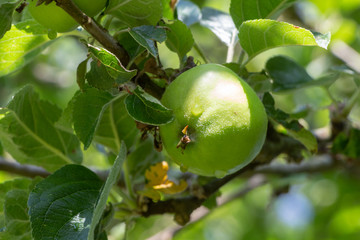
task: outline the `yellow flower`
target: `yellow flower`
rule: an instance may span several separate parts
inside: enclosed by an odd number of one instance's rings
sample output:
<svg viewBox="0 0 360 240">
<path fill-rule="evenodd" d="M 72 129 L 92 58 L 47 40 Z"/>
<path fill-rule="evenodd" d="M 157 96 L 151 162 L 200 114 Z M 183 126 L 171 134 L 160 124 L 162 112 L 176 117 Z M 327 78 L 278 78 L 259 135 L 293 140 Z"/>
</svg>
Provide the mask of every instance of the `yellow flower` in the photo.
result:
<svg viewBox="0 0 360 240">
<path fill-rule="evenodd" d="M 178 185 L 168 179 L 167 173 L 169 169 L 168 163 L 165 161 L 163 161 L 151 166 L 147 169 L 145 173 L 145 177 L 147 181 L 146 188 L 144 191 L 141 191 L 142 194 L 148 197 L 154 199 L 152 200 L 157 201 L 161 199 L 161 193 L 170 194 L 175 194 L 184 191 L 187 187 L 187 182 L 184 180 L 180 180 L 180 183 Z"/>
</svg>

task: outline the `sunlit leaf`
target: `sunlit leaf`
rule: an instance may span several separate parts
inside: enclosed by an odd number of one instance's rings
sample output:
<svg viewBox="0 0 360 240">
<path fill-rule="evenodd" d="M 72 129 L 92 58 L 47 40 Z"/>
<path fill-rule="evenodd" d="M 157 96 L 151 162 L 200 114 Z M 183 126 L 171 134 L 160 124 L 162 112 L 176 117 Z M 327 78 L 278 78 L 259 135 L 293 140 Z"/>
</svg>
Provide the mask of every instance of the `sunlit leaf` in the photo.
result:
<svg viewBox="0 0 360 240">
<path fill-rule="evenodd" d="M 48 33 L 47 29 L 43 27 L 36 22 L 31 20 L 25 21 L 12 26 L 10 30 L 6 32 L 4 36 L 0 41 L 0 76 L 5 75 L 18 69 L 22 67 L 26 64 L 30 62 L 49 45 L 54 42 L 48 38 Z"/>
<path fill-rule="evenodd" d="M 100 89 L 110 89 L 115 83 L 120 84 L 124 83 L 128 81 L 136 75 L 136 70 L 132 70 L 130 71 L 124 68 L 116 56 L 104 48 L 88 45 L 89 52 L 93 60 L 91 64 L 91 70 L 86 75 L 88 82 L 93 86 Z"/>
<path fill-rule="evenodd" d="M 260 53 L 266 50 L 277 47 L 294 45 L 311 46 L 318 46 L 326 49 L 327 45 L 323 43 L 329 43 L 330 39 L 330 34 L 323 35 L 319 36 L 320 35 L 315 36 L 312 32 L 306 29 L 284 22 L 266 19 L 261 19 L 257 20 L 251 20 L 243 22 L 239 30 L 239 36 L 240 44 L 247 53 L 251 59 Z M 328 40 L 324 42 L 324 38 Z M 321 38 L 321 42 L 317 40 Z"/>
</svg>

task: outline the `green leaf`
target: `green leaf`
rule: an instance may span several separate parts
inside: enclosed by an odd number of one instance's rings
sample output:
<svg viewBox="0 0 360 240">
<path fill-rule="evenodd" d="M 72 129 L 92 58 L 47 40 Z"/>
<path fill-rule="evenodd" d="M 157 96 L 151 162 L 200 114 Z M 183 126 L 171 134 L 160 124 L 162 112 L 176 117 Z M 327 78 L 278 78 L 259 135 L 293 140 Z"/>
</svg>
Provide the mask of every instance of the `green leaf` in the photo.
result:
<svg viewBox="0 0 360 240">
<path fill-rule="evenodd" d="M 173 22 L 165 25 L 169 30 L 166 32 L 167 36 L 166 45 L 170 50 L 178 54 L 181 63 L 184 57 L 191 49 L 194 43 L 194 40 L 192 35 L 190 29 L 187 28 L 185 24 L 178 20 L 174 20 Z"/>
<path fill-rule="evenodd" d="M 329 86 L 339 77 L 339 73 L 330 73 L 319 78 L 315 80 L 310 76 L 308 74 L 305 69 L 294 61 L 287 57 L 281 56 L 277 56 L 268 60 L 266 64 L 266 70 L 270 76 L 273 80 L 273 92 L 280 92 L 288 90 L 297 90 L 301 88 L 315 86 Z"/>
<path fill-rule="evenodd" d="M 111 149 L 114 153 L 119 152 L 121 140 L 124 140 L 128 147 L 133 145 L 138 133 L 135 123 L 132 118 L 128 114 L 123 103 L 125 96 L 123 95 L 119 95 L 115 98 L 110 94 L 106 92 L 100 91 L 94 88 L 89 88 L 85 91 L 80 93 L 75 96 L 73 112 L 73 119 L 75 132 L 84 145 L 84 149 L 88 148 L 93 140 Z"/>
<path fill-rule="evenodd" d="M 4 230 L 0 232 L 0 240 L 28 240 L 32 239 L 31 234 L 30 222 L 28 214 L 27 201 L 30 191 L 33 187 L 41 178 L 37 178 L 33 180 L 26 178 L 20 178 L 5 182 L 0 185 L 0 229 Z"/>
<path fill-rule="evenodd" d="M 318 46 L 326 49 L 328 44 L 322 44 L 325 42 L 323 40 L 318 42 L 317 40 L 320 36 L 315 37 L 313 33 L 306 29 L 289 24 L 289 23 L 266 19 L 260 19 L 258 20 L 251 20 L 243 22 L 239 30 L 239 38 L 242 48 L 246 51 L 249 56 L 249 60 L 250 60 L 257 55 L 262 52 L 269 49 L 277 47 L 294 45 L 313 46 Z M 325 35 L 320 35 L 330 41 L 330 35 L 329 33 Z"/>
<path fill-rule="evenodd" d="M 133 0 L 129 1 L 117 0 L 110 0 L 109 5 L 106 10 L 106 14 L 109 14 L 114 16 L 129 27 L 134 27 L 144 25 L 156 25 L 161 18 L 163 13 L 162 0 Z"/>
<path fill-rule="evenodd" d="M 15 240 L 19 239 L 24 240 L 32 240 L 31 234 L 31 230 L 29 218 L 27 211 L 28 211 L 27 204 L 29 190 L 15 189 L 8 192 L 5 197 L 4 209 L 5 211 L 5 219 L 6 225 L 4 234 L 0 233 L 0 239 L 10 239 Z"/>
<path fill-rule="evenodd" d="M 36 185 L 30 194 L 28 202 L 31 226 L 34 239 L 57 239 L 70 240 L 87 239 L 93 216 L 94 209 L 98 199 L 103 182 L 99 179 L 97 175 L 85 167 L 78 165 L 67 165 L 57 171 Z"/>
<path fill-rule="evenodd" d="M 137 121 L 147 124 L 154 125 L 160 125 L 168 123 L 173 120 L 173 115 L 171 110 L 163 106 L 160 101 L 142 90 L 138 85 L 131 95 L 127 96 L 125 100 L 125 105 L 127 110 L 131 117 L 132 117 Z"/>
<path fill-rule="evenodd" d="M 0 139 L 5 149 L 18 161 L 22 163 L 38 165 L 52 172 L 65 164 L 74 162 L 79 164 L 82 159 L 82 153 L 80 149 L 80 144 L 76 136 L 61 129 L 56 127 L 55 123 L 59 118 L 61 114 L 61 110 L 57 107 L 48 102 L 39 99 L 38 95 L 31 86 L 26 86 L 16 94 L 6 108 L 0 108 Z"/>
<path fill-rule="evenodd" d="M 96 61 L 92 61 L 90 64 L 90 71 L 86 73 L 86 78 L 89 85 L 98 89 L 104 90 L 108 90 L 115 87 L 115 80 L 111 77 L 106 68 L 104 65 Z"/>
<path fill-rule="evenodd" d="M 29 188 L 29 187 L 32 182 L 30 179 L 26 178 L 20 178 L 4 182 L 0 184 L 0 229 L 4 227 L 5 227 L 4 205 L 5 201 L 5 197 L 8 192 L 12 190 L 19 189 L 25 190 Z M 1 236 L 0 238 L 1 240 Z"/>
<path fill-rule="evenodd" d="M 358 129 L 352 128 L 349 133 L 350 134 L 341 133 L 338 135 L 334 141 L 332 148 L 332 152 L 336 154 L 340 153 L 352 158 L 356 159 L 360 159 L 360 150 L 359 146 L 360 138 L 360 130 Z"/>
<path fill-rule="evenodd" d="M 0 4 L 0 16 L 2 16 L 0 19 L 0 40 L 9 29 L 10 31 L 12 21 L 12 17 L 13 13 L 19 2 L 20 1 L 18 1 L 9 3 L 8 2 Z"/>
<path fill-rule="evenodd" d="M 80 140 L 84 145 L 84 149 L 87 149 L 90 145 L 92 141 L 98 124 L 101 118 L 101 114 L 103 110 L 105 105 L 111 101 L 113 97 L 110 93 L 98 90 L 94 88 L 88 88 L 84 91 L 74 96 L 73 115 L 72 119 L 74 124 L 74 129 L 77 135 Z"/>
<path fill-rule="evenodd" d="M 175 19 L 174 18 L 174 12 L 171 6 L 171 2 L 168 0 L 162 0 L 163 12 L 163 17 L 169 20 Z"/>
<path fill-rule="evenodd" d="M 273 85 L 273 91 L 276 92 L 295 89 L 309 82 L 314 80 L 309 76 L 304 68 L 289 58 L 282 56 L 277 56 L 268 60 L 266 64 L 266 70 L 274 82 Z"/>
<path fill-rule="evenodd" d="M 310 152 L 315 153 L 317 152 L 317 141 L 314 135 L 308 130 L 304 128 L 300 128 L 302 129 L 296 131 L 291 129 L 287 129 L 287 134 L 300 142 L 307 148 Z"/>
<path fill-rule="evenodd" d="M 153 215 L 145 218 L 145 217 L 134 218 L 134 227 L 130 229 L 129 230 L 128 235 L 128 239 L 140 240 L 141 239 L 161 239 L 161 237 L 157 238 L 154 238 L 154 235 L 170 227 L 176 227 L 176 225 L 172 218 L 172 216 L 168 214 L 163 214 L 161 215 Z M 187 238 L 187 240 L 190 240 L 190 238 Z M 198 239 L 202 239 L 200 238 L 195 238 Z"/>
<path fill-rule="evenodd" d="M 129 148 L 134 145 L 139 133 L 134 120 L 130 116 L 126 110 L 124 102 L 126 95 L 122 95 L 116 97 L 104 106 L 101 113 L 102 116 L 95 133 L 94 141 L 103 145 L 109 148 L 114 154 L 118 153 L 120 149 L 121 141 L 124 141 L 126 145 Z"/>
<path fill-rule="evenodd" d="M 95 233 L 95 231 L 96 227 L 101 219 L 102 216 L 105 209 L 108 197 L 110 193 L 111 188 L 115 185 L 119 178 L 122 171 L 122 167 L 126 158 L 127 152 L 126 147 L 124 142 L 121 142 L 121 146 L 120 151 L 111 169 L 108 177 L 101 191 L 100 197 L 96 205 L 95 209 L 93 213 L 92 221 L 90 227 L 89 234 L 87 239 L 89 240 L 98 239 L 96 236 L 94 239 Z"/>
<path fill-rule="evenodd" d="M 91 70 L 86 75 L 87 81 L 88 79 L 89 84 L 100 89 L 110 89 L 115 83 L 120 84 L 124 83 L 128 81 L 136 75 L 136 70 L 129 71 L 123 67 L 117 57 L 105 49 L 104 48 L 96 47 L 88 45 L 88 49 L 91 56 L 94 61 L 91 64 Z"/>
<path fill-rule="evenodd" d="M 200 23 L 201 25 L 208 28 L 223 42 L 228 46 L 232 45 L 238 41 L 238 35 L 237 37 L 238 32 L 237 28 L 236 28 L 232 19 L 229 14 L 222 12 L 212 8 L 211 8 L 206 7 L 201 10 L 202 16 Z"/>
<path fill-rule="evenodd" d="M 182 0 L 178 2 L 176 6 L 176 10 L 178 19 L 180 20 L 189 27 L 190 26 L 200 21 L 201 17 L 201 11 L 199 7 L 191 1 Z"/>
<path fill-rule="evenodd" d="M 165 29 L 149 25 L 146 25 L 137 27 L 131 29 L 129 33 L 137 42 L 148 50 L 154 57 L 158 57 L 158 50 L 156 46 L 155 41 L 160 42 L 160 43 L 166 40 L 166 33 Z"/>
<path fill-rule="evenodd" d="M 87 57 L 87 59 L 83 61 L 78 65 L 77 70 L 76 76 L 77 82 L 78 85 L 81 90 L 83 90 L 85 86 L 86 75 L 87 69 L 87 64 L 89 59 Z"/>
<path fill-rule="evenodd" d="M 138 43 L 130 34 L 128 31 L 120 33 L 117 38 L 119 43 L 123 46 L 129 55 L 131 60 L 129 61 L 131 62 L 139 56 L 145 51 L 145 48 Z"/>
<path fill-rule="evenodd" d="M 10 30 L 6 32 L 4 36 L 0 41 L 0 76 L 5 75 L 14 71 L 22 67 L 31 61 L 48 46 L 55 41 L 49 41 L 47 29 L 43 27 L 36 22 L 31 20 L 25 21 L 12 26 Z"/>
<path fill-rule="evenodd" d="M 302 127 L 298 121 L 290 119 L 290 115 L 278 109 L 275 109 L 275 102 L 273 98 L 269 93 L 265 93 L 263 99 L 263 103 L 267 114 L 269 118 L 277 123 L 282 125 L 286 130 L 284 133 L 292 137 L 302 143 L 309 151 L 313 153 L 317 152 L 317 141 L 313 134 L 309 131 Z"/>
<path fill-rule="evenodd" d="M 278 16 L 280 12 L 289 7 L 297 0 L 260 0 L 256 1 L 240 0 L 231 0 L 230 9 L 230 15 L 238 29 L 243 22 L 249 20 L 258 19 L 273 18 Z"/>
</svg>

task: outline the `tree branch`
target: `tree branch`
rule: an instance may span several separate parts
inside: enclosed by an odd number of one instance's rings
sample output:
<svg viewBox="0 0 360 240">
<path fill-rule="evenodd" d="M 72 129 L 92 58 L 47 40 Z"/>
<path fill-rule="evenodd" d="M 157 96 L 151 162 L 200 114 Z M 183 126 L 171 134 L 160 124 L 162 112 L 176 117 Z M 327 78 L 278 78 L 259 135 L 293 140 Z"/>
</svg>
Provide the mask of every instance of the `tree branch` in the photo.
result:
<svg viewBox="0 0 360 240">
<path fill-rule="evenodd" d="M 22 165 L 16 162 L 11 162 L 6 160 L 1 157 L 0 158 L 0 171 L 4 171 L 10 173 L 12 173 L 32 178 L 39 176 L 44 178 L 50 175 L 51 174 L 44 169 L 43 168 L 32 165 Z"/>
<path fill-rule="evenodd" d="M 114 54 L 120 61 L 125 67 L 129 62 L 129 56 L 125 50 L 106 30 L 90 17 L 84 13 L 74 4 L 72 0 L 55 0 L 56 4 L 69 14 L 75 20 L 105 48 Z"/>
<path fill-rule="evenodd" d="M 106 49 L 114 54 L 119 60 L 123 67 L 129 65 L 130 58 L 128 54 L 125 49 L 121 46 L 117 40 L 109 34 L 107 30 L 97 23 L 95 20 L 88 16 L 83 12 L 74 4 L 72 0 L 54 0 L 58 6 L 62 8 L 65 11 L 73 18 Z M 157 98 L 160 99 L 163 93 L 164 89 L 155 84 L 148 76 L 147 74 L 141 74 L 137 79 L 138 84 L 145 89 L 145 91 Z M 139 68 L 133 63 L 130 68 L 138 70 L 138 74 L 140 74 Z"/>
<path fill-rule="evenodd" d="M 11 161 L 7 160 L 0 156 L 0 171 L 4 171 L 5 172 L 27 177 L 34 178 L 39 176 L 45 178 L 47 177 L 52 174 L 43 168 L 33 165 L 21 164 L 15 161 Z M 110 171 L 106 170 L 91 169 L 93 172 L 97 174 L 100 179 L 104 181 L 107 179 L 109 172 Z M 123 179 L 120 179 L 118 185 L 124 187 L 124 183 Z"/>
</svg>

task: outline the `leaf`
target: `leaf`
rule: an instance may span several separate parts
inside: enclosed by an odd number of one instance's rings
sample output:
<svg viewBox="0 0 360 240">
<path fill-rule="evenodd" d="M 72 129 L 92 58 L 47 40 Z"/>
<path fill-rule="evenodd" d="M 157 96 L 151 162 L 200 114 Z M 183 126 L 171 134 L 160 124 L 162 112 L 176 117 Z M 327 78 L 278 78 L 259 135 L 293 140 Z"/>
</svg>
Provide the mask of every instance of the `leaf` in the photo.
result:
<svg viewBox="0 0 360 240">
<path fill-rule="evenodd" d="M 317 141 L 314 135 L 308 130 L 304 128 L 299 129 L 301 130 L 296 131 L 291 129 L 287 129 L 287 134 L 300 142 L 307 148 L 310 152 L 315 153 L 317 152 Z"/>
<path fill-rule="evenodd" d="M 132 147 L 137 139 L 139 132 L 133 119 L 126 110 L 124 102 L 126 95 L 121 95 L 123 96 L 118 96 L 104 106 L 101 114 L 102 116 L 95 133 L 94 141 L 103 145 L 109 148 L 114 154 L 118 153 L 120 149 L 121 141 L 124 141 L 128 148 Z"/>
<path fill-rule="evenodd" d="M 273 85 L 273 91 L 276 92 L 288 90 L 296 89 L 309 82 L 314 80 L 307 74 L 306 70 L 288 57 L 281 56 L 277 56 L 268 60 L 266 64 L 266 70 L 274 82 Z"/>
<path fill-rule="evenodd" d="M 55 123 L 59 118 L 61 114 L 61 110 L 57 107 L 48 102 L 39 99 L 38 95 L 31 86 L 26 86 L 17 93 L 7 107 L 0 109 L 0 139 L 5 149 L 18 161 L 22 163 L 37 165 L 43 167 L 49 171 L 53 171 L 66 164 L 74 162 L 79 164 L 82 160 L 82 153 L 80 149 L 80 144 L 78 140 L 74 135 L 56 127 Z"/>
<path fill-rule="evenodd" d="M 110 93 L 101 91 L 94 88 L 87 88 L 85 92 L 80 93 L 74 97 L 73 115 L 74 129 L 77 135 L 80 140 L 84 145 L 85 150 L 89 147 L 92 141 L 98 124 L 102 116 L 101 115 L 105 105 L 111 101 L 113 97 Z"/>
<path fill-rule="evenodd" d="M 175 19 L 174 18 L 174 12 L 172 8 L 171 3 L 169 0 L 162 0 L 163 12 L 163 18 L 165 18 L 169 20 Z"/>
<path fill-rule="evenodd" d="M 15 189 L 8 192 L 5 197 L 5 201 L 4 205 L 6 226 L 4 233 L 0 233 L 0 239 L 9 239 L 16 240 L 16 239 L 27 240 L 25 239 L 31 240 L 31 230 L 29 218 L 27 211 L 28 211 L 27 206 L 27 202 L 29 191 L 20 189 Z"/>
<path fill-rule="evenodd" d="M 8 192 L 12 190 L 18 189 L 22 189 L 24 190 L 28 189 L 32 181 L 30 179 L 26 178 L 20 178 L 4 182 L 0 184 L 0 229 L 4 227 L 5 227 L 4 205 L 5 201 L 5 197 Z M 1 236 L 0 238 L 1 240 Z"/>
<path fill-rule="evenodd" d="M 90 64 L 90 71 L 86 73 L 86 78 L 89 85 L 98 89 L 103 90 L 108 90 L 114 87 L 115 87 L 115 81 L 109 74 L 105 66 L 99 62 L 93 61 Z"/>
<path fill-rule="evenodd" d="M 94 210 L 92 220 L 90 227 L 89 234 L 87 239 L 89 240 L 93 240 L 95 235 L 95 229 L 97 225 L 101 219 L 103 212 L 105 209 L 108 197 L 110 193 L 111 188 L 115 185 L 119 178 L 122 171 L 122 167 L 126 158 L 127 152 L 126 147 L 124 142 L 121 142 L 121 146 L 120 151 L 111 169 L 108 177 L 101 191 L 99 200 L 98 201 Z"/>
<path fill-rule="evenodd" d="M 98 199 L 103 182 L 99 179 L 97 175 L 85 167 L 78 165 L 67 165 L 57 171 L 36 185 L 30 194 L 28 202 L 31 226 L 34 239 L 61 239 L 68 240 L 87 239 L 93 216 L 94 209 Z"/>
<path fill-rule="evenodd" d="M 87 69 L 87 64 L 89 59 L 87 58 L 78 65 L 76 75 L 77 83 L 80 89 L 83 90 L 85 86 L 86 75 Z"/>
<path fill-rule="evenodd" d="M 13 2 L 9 3 L 8 2 L 0 4 L 0 16 L 2 16 L 0 19 L 0 40 L 9 29 L 10 31 L 12 21 L 12 17 L 13 13 L 19 2 L 18 0 L 17 2 Z"/>
<path fill-rule="evenodd" d="M 123 46 L 129 55 L 131 59 L 130 62 L 133 61 L 145 51 L 145 48 L 138 43 L 130 34 L 129 32 L 122 32 L 117 38 L 119 43 Z"/>
<path fill-rule="evenodd" d="M 0 76 L 8 74 L 22 67 L 30 62 L 47 47 L 55 41 L 49 41 L 47 29 L 43 27 L 36 22 L 31 20 L 25 21 L 12 26 L 10 30 L 6 32 L 4 36 L 0 41 Z"/>
<path fill-rule="evenodd" d="M 239 38 L 242 48 L 246 51 L 249 56 L 249 60 L 250 60 L 257 55 L 262 52 L 271 48 L 294 45 L 313 46 L 318 46 L 326 49 L 327 45 L 321 44 L 324 42 L 317 42 L 318 36 L 316 39 L 313 33 L 306 29 L 289 24 L 289 23 L 266 19 L 261 19 L 257 20 L 251 20 L 243 22 L 239 29 Z M 325 38 L 329 40 L 330 38 L 330 33 L 325 35 L 321 35 Z"/>
<path fill-rule="evenodd" d="M 308 74 L 304 68 L 289 58 L 282 56 L 277 56 L 268 60 L 266 64 L 266 70 L 270 76 L 273 80 L 273 92 L 280 92 L 288 90 L 297 90 L 301 88 L 315 86 L 329 86 L 339 77 L 339 73 L 330 73 L 315 80 L 310 76 Z"/>
<path fill-rule="evenodd" d="M 176 10 L 178 19 L 180 20 L 189 27 L 190 26 L 195 23 L 199 22 L 201 18 L 201 11 L 199 7 L 191 1 L 182 0 L 178 2 L 176 6 Z"/>
<path fill-rule="evenodd" d="M 132 118 L 128 115 L 123 102 L 125 97 L 124 95 L 119 95 L 115 98 L 109 93 L 100 91 L 94 88 L 89 88 L 76 96 L 74 101 L 73 116 L 74 128 L 77 135 L 84 145 L 84 149 L 88 148 L 93 140 L 111 149 L 115 153 L 119 151 L 121 140 L 124 140 L 128 147 L 133 145 L 138 133 L 135 123 Z"/>
<path fill-rule="evenodd" d="M 33 187 L 41 178 L 36 178 L 32 180 L 27 178 L 20 178 L 5 182 L 0 185 L 0 227 L 3 231 L 0 230 L 0 240 L 28 240 L 32 239 L 31 234 L 30 222 L 28 214 L 27 201 L 30 191 Z"/>
<path fill-rule="evenodd" d="M 156 25 L 162 16 L 163 9 L 162 6 L 162 0 L 133 0 L 129 1 L 117 0 L 111 0 L 105 12 L 106 13 L 114 16 L 129 27 L 134 27 L 144 25 Z"/>
<path fill-rule="evenodd" d="M 230 9 L 230 14 L 237 28 L 239 28 L 242 22 L 249 20 L 258 19 L 273 18 L 278 16 L 280 12 L 293 4 L 297 0 L 260 0 L 256 1 L 240 0 L 231 0 Z"/>
<path fill-rule="evenodd" d="M 127 82 L 136 75 L 136 70 L 129 71 L 123 67 L 117 57 L 105 49 L 104 48 L 96 47 L 88 45 L 88 49 L 91 56 L 94 61 L 91 64 L 91 68 L 90 72 L 86 76 L 88 81 L 90 80 L 92 85 L 100 89 L 107 89 L 111 88 L 114 83 L 114 79 L 117 84 L 121 84 Z"/>
<path fill-rule="evenodd" d="M 168 214 L 163 214 L 161 215 L 154 215 L 144 218 L 146 217 L 140 217 L 136 218 L 133 220 L 135 223 L 133 228 L 129 229 L 128 235 L 128 239 L 140 240 L 141 239 L 161 239 L 160 237 L 158 238 L 153 237 L 159 232 L 163 231 L 165 229 L 172 227 L 177 227 L 176 223 L 172 220 L 172 215 Z"/>
<path fill-rule="evenodd" d="M 228 46 L 232 45 L 238 41 L 237 37 L 238 31 L 234 24 L 233 20 L 232 19 L 229 14 L 222 12 L 212 8 L 210 8 L 206 7 L 202 9 L 202 17 L 200 21 L 200 24 L 205 27 L 206 27 L 212 31 L 218 38 Z"/>
<path fill-rule="evenodd" d="M 187 28 L 185 24 L 178 20 L 174 20 L 173 22 L 165 25 L 169 30 L 165 33 L 167 34 L 166 45 L 170 50 L 178 54 L 181 63 L 184 57 L 191 49 L 194 43 L 194 40 L 192 35 L 190 29 Z"/>
<path fill-rule="evenodd" d="M 173 120 L 173 115 L 171 110 L 165 107 L 161 104 L 159 100 L 151 96 L 138 86 L 133 92 L 133 93 L 125 98 L 125 105 L 128 112 L 130 116 L 134 118 L 135 120 L 146 124 L 155 125 L 160 125 L 168 123 Z"/>
<path fill-rule="evenodd" d="M 284 127 L 286 131 L 284 133 L 292 137 L 302 143 L 309 151 L 313 153 L 317 152 L 317 143 L 316 139 L 312 133 L 301 126 L 299 122 L 295 120 L 291 120 L 288 114 L 278 109 L 275 109 L 275 103 L 273 98 L 268 92 L 264 94 L 263 101 L 264 106 L 267 114 L 269 118 L 276 122 Z"/>
<path fill-rule="evenodd" d="M 360 130 L 358 129 L 352 128 L 349 133 L 350 134 L 341 133 L 338 135 L 334 141 L 332 148 L 332 152 L 336 154 L 340 153 L 352 158 L 356 159 L 360 159 L 360 150 L 359 146 L 360 138 Z"/>
<path fill-rule="evenodd" d="M 166 40 L 166 33 L 165 29 L 149 25 L 146 25 L 137 27 L 131 29 L 129 33 L 137 42 L 148 50 L 154 57 L 158 57 L 158 50 L 155 44 L 155 41 L 160 42 L 160 43 Z"/>
</svg>

